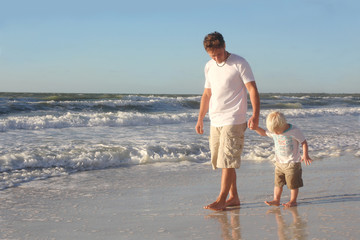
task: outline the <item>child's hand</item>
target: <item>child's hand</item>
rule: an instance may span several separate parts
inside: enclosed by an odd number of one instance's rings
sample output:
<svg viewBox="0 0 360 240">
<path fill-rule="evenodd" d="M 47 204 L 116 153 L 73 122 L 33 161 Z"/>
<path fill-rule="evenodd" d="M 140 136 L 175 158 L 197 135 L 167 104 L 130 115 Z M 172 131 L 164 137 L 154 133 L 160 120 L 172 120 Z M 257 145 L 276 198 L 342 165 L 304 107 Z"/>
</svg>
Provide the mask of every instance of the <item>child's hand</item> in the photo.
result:
<svg viewBox="0 0 360 240">
<path fill-rule="evenodd" d="M 252 130 L 256 131 L 259 135 L 263 136 L 267 136 L 266 131 L 260 127 L 258 126 L 256 126 L 256 127 L 252 129 Z"/>
<path fill-rule="evenodd" d="M 312 161 L 312 160 L 308 155 L 304 155 L 301 160 L 302 161 L 306 162 L 305 163 L 305 165 L 310 165 Z"/>
<path fill-rule="evenodd" d="M 303 156 L 301 160 L 302 161 L 304 161 L 306 165 L 310 165 L 312 161 L 313 160 L 309 157 L 308 152 L 308 145 L 306 140 L 305 139 L 302 143 L 303 151 Z"/>
</svg>

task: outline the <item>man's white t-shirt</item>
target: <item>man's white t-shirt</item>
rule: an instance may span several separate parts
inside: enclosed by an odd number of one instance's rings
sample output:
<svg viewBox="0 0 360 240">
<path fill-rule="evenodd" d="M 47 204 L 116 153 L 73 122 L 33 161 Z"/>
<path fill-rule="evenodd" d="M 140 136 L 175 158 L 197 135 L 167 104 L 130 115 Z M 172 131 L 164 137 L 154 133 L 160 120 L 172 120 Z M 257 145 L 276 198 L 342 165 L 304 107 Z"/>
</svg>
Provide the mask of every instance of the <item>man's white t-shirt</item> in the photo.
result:
<svg viewBox="0 0 360 240">
<path fill-rule="evenodd" d="M 290 128 L 281 134 L 276 134 L 266 131 L 266 133 L 269 137 L 273 138 L 275 145 L 275 153 L 276 161 L 280 163 L 301 162 L 300 145 L 306 140 L 305 137 L 300 129 L 293 125 L 289 124 Z"/>
<path fill-rule="evenodd" d="M 224 66 L 220 67 L 217 64 L 215 60 L 209 60 L 205 66 L 205 88 L 210 88 L 212 93 L 209 105 L 209 115 L 212 126 L 219 127 L 229 125 L 241 124 L 246 122 L 247 102 L 247 93 L 245 84 L 249 82 L 255 81 L 251 68 L 247 61 L 243 58 L 232 53 L 228 58 Z"/>
</svg>

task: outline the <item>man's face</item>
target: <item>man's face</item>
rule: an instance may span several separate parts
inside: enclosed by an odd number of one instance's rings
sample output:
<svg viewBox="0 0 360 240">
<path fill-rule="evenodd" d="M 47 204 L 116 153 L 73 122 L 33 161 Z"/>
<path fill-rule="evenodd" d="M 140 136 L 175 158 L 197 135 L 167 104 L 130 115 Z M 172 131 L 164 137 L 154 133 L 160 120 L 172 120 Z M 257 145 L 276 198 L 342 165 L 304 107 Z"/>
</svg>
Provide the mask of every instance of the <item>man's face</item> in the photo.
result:
<svg viewBox="0 0 360 240">
<path fill-rule="evenodd" d="M 217 49 L 212 49 L 207 51 L 207 52 L 211 58 L 217 62 L 217 63 L 221 63 L 225 61 L 227 56 L 225 48 L 215 48 Z"/>
</svg>

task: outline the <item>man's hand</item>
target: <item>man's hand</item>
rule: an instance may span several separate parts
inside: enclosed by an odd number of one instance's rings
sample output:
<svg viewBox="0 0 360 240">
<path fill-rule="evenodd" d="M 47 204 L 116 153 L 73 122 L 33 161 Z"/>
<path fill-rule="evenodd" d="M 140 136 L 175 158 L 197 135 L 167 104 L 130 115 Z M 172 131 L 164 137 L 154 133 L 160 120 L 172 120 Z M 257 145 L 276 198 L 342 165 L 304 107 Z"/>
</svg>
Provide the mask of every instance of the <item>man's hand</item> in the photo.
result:
<svg viewBox="0 0 360 240">
<path fill-rule="evenodd" d="M 252 116 L 248 121 L 248 128 L 252 130 L 256 130 L 258 127 L 259 122 L 259 118 L 254 116 Z"/>
<path fill-rule="evenodd" d="M 203 126 L 203 121 L 200 121 L 200 119 L 197 123 L 196 127 L 195 128 L 196 132 L 199 134 L 203 134 L 204 133 Z"/>
</svg>

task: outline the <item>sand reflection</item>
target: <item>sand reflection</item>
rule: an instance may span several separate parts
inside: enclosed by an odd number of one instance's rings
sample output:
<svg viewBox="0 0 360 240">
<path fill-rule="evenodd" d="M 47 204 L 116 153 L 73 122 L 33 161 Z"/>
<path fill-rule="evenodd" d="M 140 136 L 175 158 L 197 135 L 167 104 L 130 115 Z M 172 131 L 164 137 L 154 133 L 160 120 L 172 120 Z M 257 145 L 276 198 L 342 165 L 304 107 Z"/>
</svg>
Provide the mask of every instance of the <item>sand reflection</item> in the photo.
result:
<svg viewBox="0 0 360 240">
<path fill-rule="evenodd" d="M 222 232 L 221 237 L 222 235 L 222 239 L 227 240 L 237 240 L 241 239 L 240 218 L 240 208 L 219 212 L 215 212 L 212 214 L 207 215 L 205 218 L 210 219 L 217 219 L 220 224 L 220 225 Z"/>
<path fill-rule="evenodd" d="M 267 211 L 267 214 L 274 214 L 278 227 L 278 240 L 296 239 L 300 240 L 303 239 L 307 239 L 306 228 L 306 222 L 302 220 L 302 219 L 299 215 L 297 207 L 293 207 L 282 210 L 277 207 L 278 208 L 273 208 Z M 283 210 L 284 214 L 288 212 L 292 213 L 291 214 L 292 220 L 290 221 L 286 221 L 282 213 Z"/>
</svg>

